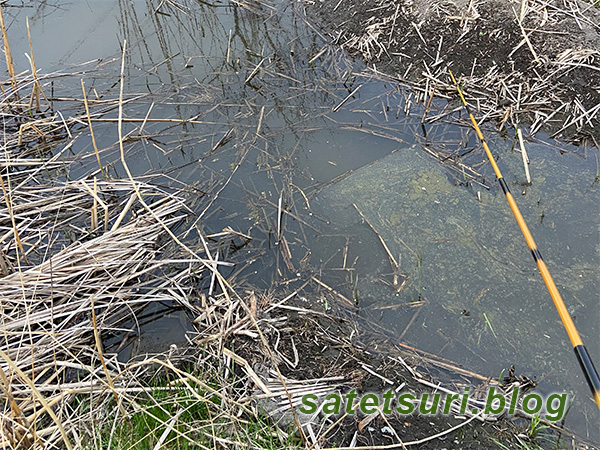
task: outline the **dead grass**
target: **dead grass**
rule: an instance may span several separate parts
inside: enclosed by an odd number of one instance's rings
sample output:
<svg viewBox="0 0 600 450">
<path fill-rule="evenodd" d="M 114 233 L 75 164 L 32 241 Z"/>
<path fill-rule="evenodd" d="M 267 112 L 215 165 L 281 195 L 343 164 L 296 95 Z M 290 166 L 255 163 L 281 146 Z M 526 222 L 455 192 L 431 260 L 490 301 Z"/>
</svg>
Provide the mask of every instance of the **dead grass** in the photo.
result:
<svg viewBox="0 0 600 450">
<path fill-rule="evenodd" d="M 597 49 L 600 42 L 599 14 L 597 9 L 585 2 L 571 1 L 566 2 L 539 0 L 497 4 L 485 1 L 440 1 L 436 2 L 412 1 L 399 2 L 383 0 L 374 3 L 354 0 L 341 0 L 329 2 L 307 2 L 327 27 L 336 43 L 364 59 L 368 67 L 364 72 L 409 85 L 416 92 L 416 104 L 428 105 L 430 97 L 453 98 L 452 85 L 448 75 L 448 67 L 460 75 L 471 104 L 477 108 L 482 119 L 496 122 L 502 128 L 506 123 L 516 128 L 520 125 L 529 125 L 529 136 L 542 129 L 577 143 L 597 144 L 600 119 L 600 55 Z M 440 118 L 435 113 L 423 119 L 428 124 Z"/>
</svg>

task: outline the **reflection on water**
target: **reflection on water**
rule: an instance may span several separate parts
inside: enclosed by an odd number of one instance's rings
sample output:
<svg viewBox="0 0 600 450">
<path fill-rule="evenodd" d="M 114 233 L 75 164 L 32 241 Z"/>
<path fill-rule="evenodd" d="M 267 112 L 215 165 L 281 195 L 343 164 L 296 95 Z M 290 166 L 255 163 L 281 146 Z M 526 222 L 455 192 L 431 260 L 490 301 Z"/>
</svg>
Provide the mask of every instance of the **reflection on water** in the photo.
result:
<svg viewBox="0 0 600 450">
<path fill-rule="evenodd" d="M 444 103 L 433 103 L 430 119 L 440 112 L 440 119 L 421 127 L 423 110 L 416 95 L 357 66 L 353 67 L 340 52 L 327 45 L 290 2 L 235 5 L 194 2 L 120 1 L 38 3 L 35 8 L 12 8 L 9 35 L 17 67 L 28 68 L 25 16 L 29 14 L 36 62 L 40 72 L 81 72 L 75 77 L 58 77 L 44 90 L 52 93 L 54 106 L 66 116 L 80 115 L 66 97 L 81 97 L 80 77 L 84 79 L 93 111 L 106 113 L 92 117 L 102 162 L 114 177 L 125 176 L 118 155 L 115 100 L 118 96 L 121 45 L 127 40 L 124 118 L 125 152 L 130 169 L 160 184 L 187 188 L 196 217 L 189 224 L 188 239 L 194 239 L 198 230 L 211 235 L 228 225 L 253 239 L 222 250 L 221 258 L 239 263 L 227 273 L 237 285 L 269 288 L 318 270 L 324 281 L 358 302 L 360 312 L 418 348 L 437 353 L 494 377 L 513 363 L 519 371 L 541 378 L 541 389 L 574 391 L 577 396 L 567 424 L 592 438 L 599 439 L 593 404 L 553 307 L 503 196 L 498 191 L 473 132 L 457 126 L 459 116 L 447 114 Z M 512 149 L 513 139 L 494 134 L 490 141 L 514 193 L 595 361 L 600 361 L 598 209 L 597 150 L 575 148 L 539 140 L 529 146 L 533 184 L 525 187 L 521 156 Z M 84 132 L 69 149 L 75 160 L 68 168 L 71 179 L 98 172 L 91 139 Z M 285 262 L 277 242 L 279 232 L 285 237 L 292 259 Z M 387 244 L 398 266 L 393 268 L 375 230 Z M 424 146 L 446 159 L 442 165 L 423 151 Z M 280 220 L 277 213 L 280 200 L 285 213 Z M 365 224 L 353 202 L 372 226 Z M 163 325 L 148 324 L 154 332 Z M 338 107 L 360 85 L 359 90 Z"/>
</svg>

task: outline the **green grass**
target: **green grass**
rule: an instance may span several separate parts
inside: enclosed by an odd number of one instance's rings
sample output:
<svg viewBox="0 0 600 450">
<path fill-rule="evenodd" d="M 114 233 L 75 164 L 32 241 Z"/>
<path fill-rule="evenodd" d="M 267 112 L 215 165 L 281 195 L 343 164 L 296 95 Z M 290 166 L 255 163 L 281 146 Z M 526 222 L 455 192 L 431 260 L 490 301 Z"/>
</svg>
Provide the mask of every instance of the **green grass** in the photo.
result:
<svg viewBox="0 0 600 450">
<path fill-rule="evenodd" d="M 530 440 L 535 440 L 539 438 L 542 431 L 550 428 L 549 427 L 541 423 L 541 416 L 535 416 L 531 418 L 527 432 L 527 434 Z"/>
<path fill-rule="evenodd" d="M 548 433 L 550 427 L 543 424 L 540 416 L 534 416 L 528 419 L 527 426 L 522 433 L 514 436 L 516 442 L 512 443 L 516 446 L 508 446 L 493 438 L 492 439 L 501 449 L 506 450 L 516 449 L 521 450 L 544 450 L 547 448 L 552 448 L 556 450 L 563 448 L 558 441 L 555 442 L 552 434 Z"/>
<path fill-rule="evenodd" d="M 150 450 L 154 448 L 183 450 L 205 448 L 241 447 L 251 449 L 263 449 L 298 448 L 292 433 L 279 433 L 267 418 L 257 416 L 251 417 L 231 415 L 222 405 L 219 397 L 207 393 L 188 379 L 185 384 L 171 382 L 166 378 L 161 378 L 153 383 L 148 392 L 139 394 L 136 402 L 139 411 L 127 418 L 119 416 L 115 418 L 107 417 L 102 424 L 96 427 L 95 436 L 85 447 L 92 448 L 123 450 Z M 108 406 L 109 410 L 118 411 L 114 401 Z M 201 375 L 193 374 L 200 379 Z"/>
<path fill-rule="evenodd" d="M 194 436 L 202 427 L 202 423 L 210 419 L 209 407 L 206 402 L 198 400 L 182 389 L 170 389 L 168 390 L 155 390 L 150 397 L 141 403 L 143 410 L 133 415 L 129 420 L 123 418 L 120 424 L 115 429 L 111 426 L 105 427 L 100 434 L 100 448 L 121 448 L 152 449 L 162 437 L 164 447 L 186 449 L 201 436 Z M 205 439 L 199 439 L 204 444 Z M 196 430 L 192 434 L 191 430 Z"/>
</svg>

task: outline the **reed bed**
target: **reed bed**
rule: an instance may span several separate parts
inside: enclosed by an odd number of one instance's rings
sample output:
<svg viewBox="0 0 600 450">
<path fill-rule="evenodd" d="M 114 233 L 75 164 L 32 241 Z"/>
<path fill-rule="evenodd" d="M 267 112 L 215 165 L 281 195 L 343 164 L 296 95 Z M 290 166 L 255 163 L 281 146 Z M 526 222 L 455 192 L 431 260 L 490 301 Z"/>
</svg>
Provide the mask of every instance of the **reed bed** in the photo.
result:
<svg viewBox="0 0 600 450">
<path fill-rule="evenodd" d="M 254 334 L 243 327 L 252 326 L 240 299 L 236 297 L 215 269 L 224 262 L 211 260 L 212 246 L 201 236 L 202 245 L 191 252 L 208 255 L 208 259 L 190 256 L 190 247 L 182 248 L 179 241 L 168 237 L 177 232 L 188 214 L 183 197 L 139 180 L 79 181 L 27 184 L 12 191 L 0 213 L 0 221 L 6 231 L 3 243 L 6 272 L 0 280 L 0 308 L 2 341 L 0 345 L 0 381 L 3 403 L 0 415 L 2 448 L 115 448 L 145 446 L 148 429 L 139 424 L 151 420 L 160 433 L 151 437 L 153 446 L 198 445 L 257 442 L 271 437 L 271 433 L 247 400 L 255 383 L 261 383 L 250 366 L 225 347 L 224 340 L 231 334 Z M 135 354 L 127 363 L 120 360 L 118 353 L 104 351 L 108 338 L 126 340 L 139 334 L 138 316 L 152 302 L 180 306 L 195 320 L 204 342 L 162 355 Z M 224 294 L 211 286 L 209 298 L 197 292 L 198 280 L 204 278 L 224 287 Z M 244 423 L 254 419 L 252 432 Z M 288 436 L 282 431 L 278 433 L 283 443 Z M 183 412 L 198 409 L 195 417 Z M 188 371 L 180 369 L 184 363 L 193 368 Z M 238 402 L 245 391 L 246 402 Z M 162 420 L 167 409 L 171 416 Z"/>
<path fill-rule="evenodd" d="M 173 301 L 173 296 L 167 291 L 183 274 L 171 273 L 171 281 L 155 277 L 157 269 L 173 262 L 156 260 L 163 248 L 157 245 L 157 239 L 164 232 L 163 225 L 172 226 L 182 218 L 175 213 L 182 207 L 179 200 L 163 193 L 152 206 L 152 212 L 127 213 L 126 208 L 121 208 L 110 229 L 95 237 L 79 239 L 55 253 L 50 244 L 57 244 L 50 231 L 43 228 L 50 223 L 56 224 L 62 208 L 69 221 L 81 214 L 78 193 L 71 194 L 72 203 L 59 203 L 61 190 L 38 187 L 37 191 L 29 188 L 19 199 L 35 198 L 49 200 L 45 208 L 41 201 L 24 213 L 15 207 L 15 216 L 22 228 L 30 232 L 21 242 L 25 246 L 39 249 L 44 257 L 39 264 L 27 266 L 18 259 L 12 272 L 1 279 L 0 288 L 2 325 L 1 364 L 2 390 L 10 404 L 10 409 L 4 410 L 2 420 L 6 445 L 17 446 L 28 442 L 36 445 L 53 446 L 61 439 L 66 446 L 73 437 L 68 437 L 62 417 L 71 397 L 71 383 L 102 383 L 107 387 L 117 372 L 111 372 L 110 358 L 104 359 L 101 352 L 102 332 L 116 330 L 127 321 L 134 319 L 134 313 L 151 301 Z M 64 186 L 66 191 L 74 186 L 72 182 Z M 34 242 L 31 236 L 41 236 Z M 60 194 L 53 198 L 50 193 Z"/>
<path fill-rule="evenodd" d="M 216 390 L 207 384 L 209 377 L 199 380 L 175 366 L 178 354 L 159 357 L 142 355 L 123 363 L 116 352 L 104 351 L 109 339 L 125 342 L 140 333 L 138 319 L 149 304 L 180 305 L 193 317 L 198 311 L 193 295 L 199 280 L 220 278 L 217 269 L 223 263 L 209 259 L 217 238 L 209 245 L 202 236 L 193 251 L 174 236 L 191 211 L 185 206 L 183 190 L 173 191 L 150 183 L 141 178 L 110 179 L 101 164 L 93 134 L 92 121 L 128 101 L 121 98 L 107 101 L 87 98 L 83 82 L 83 99 L 46 97 L 44 90 L 55 78 L 80 76 L 84 72 L 38 76 L 31 48 L 31 71 L 16 75 L 1 9 L 0 15 L 9 79 L 3 84 L 0 105 L 4 136 L 0 161 L 0 178 L 3 196 L 0 206 L 0 381 L 2 405 L 0 412 L 0 448 L 53 448 L 123 447 L 125 438 L 115 435 L 114 426 L 135 423 L 135 417 L 156 415 L 150 411 L 155 404 L 153 378 L 168 373 L 178 386 L 197 385 L 188 396 L 202 405 L 206 404 L 198 392 L 210 394 Z M 69 180 L 68 166 L 74 159 L 65 155 L 88 126 L 103 177 Z M 190 422 L 175 436 L 187 441 L 209 442 L 198 430 L 198 422 Z M 156 443 L 170 445 L 167 438 L 174 422 L 159 422 L 155 425 L 168 430 Z M 55 101 L 63 101 L 72 111 L 66 118 L 55 106 Z M 157 390 L 171 393 L 175 389 L 164 384 Z M 178 408 L 187 401 L 185 395 L 172 406 Z M 195 365 L 200 369 L 214 362 L 207 357 L 204 364 Z M 227 396 L 222 395 L 221 405 L 229 405 Z M 215 422 L 206 418 L 205 422 L 214 430 Z M 164 409 L 170 400 L 166 398 L 158 407 Z M 220 405 L 211 410 L 223 415 Z M 208 261 L 195 253 L 209 255 Z M 210 375 L 213 385 L 219 379 Z M 193 427 L 196 435 L 188 437 Z"/>
<path fill-rule="evenodd" d="M 247 399 L 258 379 L 249 364 L 241 365 L 253 378 L 235 369 L 241 360 L 222 343 L 230 333 L 250 332 L 230 322 L 243 312 L 241 300 L 217 270 L 228 262 L 214 260 L 221 239 L 202 237 L 198 228 L 181 231 L 181 225 L 193 215 L 184 202 L 188 185 L 177 191 L 152 184 L 141 178 L 110 179 L 102 164 L 93 132 L 93 121 L 103 120 L 103 114 L 127 103 L 128 99 L 101 100 L 93 89 L 91 99 L 82 80 L 83 99 L 47 97 L 44 92 L 56 78 L 78 76 L 84 73 L 38 75 L 31 47 L 31 70 L 17 75 L 12 58 L 1 8 L 0 19 L 9 78 L 3 84 L 0 105 L 4 135 L 0 167 L 3 197 L 0 206 L 0 399 L 0 448 L 108 448 L 193 445 L 202 447 L 228 444 L 265 449 L 273 434 Z M 206 342 L 162 355 L 133 354 L 125 363 L 117 352 L 139 336 L 139 321 L 146 306 L 158 303 L 182 308 L 195 322 Z M 64 157 L 87 126 L 102 176 L 70 180 L 67 168 L 74 158 Z M 66 116 L 54 106 L 58 101 L 69 107 L 71 113 Z M 142 440 L 157 427 L 161 432 L 149 443 Z M 225 230 L 219 237 L 230 240 L 235 232 Z M 182 243 L 186 234 L 192 234 L 198 241 Z M 110 340 L 118 342 L 109 353 L 105 347 Z M 274 436 L 285 443 L 286 434 L 281 431 Z M 246 403 L 238 403 L 242 392 L 246 392 Z M 209 298 L 199 294 L 206 284 Z M 152 419 L 153 427 L 139 425 Z M 168 409 L 171 416 L 161 420 Z M 183 363 L 192 369 L 181 370 Z"/>
<path fill-rule="evenodd" d="M 318 20 L 331 29 L 330 36 L 336 44 L 363 58 L 369 67 L 363 73 L 411 86 L 414 93 L 413 104 L 420 104 L 428 111 L 423 118 L 424 123 L 432 123 L 452 112 L 452 106 L 436 113 L 432 98 L 450 99 L 454 97 L 453 87 L 448 76 L 448 68 L 458 73 L 465 84 L 469 102 L 479 110 L 479 115 L 500 125 L 529 125 L 529 134 L 533 135 L 541 129 L 574 142 L 598 145 L 598 127 L 600 112 L 598 89 L 600 54 L 597 49 L 600 42 L 599 11 L 594 2 L 538 0 L 499 5 L 481 0 L 466 2 L 399 2 L 383 0 L 374 3 L 349 0 L 331 2 L 307 2 L 307 9 L 317 14 Z"/>
</svg>

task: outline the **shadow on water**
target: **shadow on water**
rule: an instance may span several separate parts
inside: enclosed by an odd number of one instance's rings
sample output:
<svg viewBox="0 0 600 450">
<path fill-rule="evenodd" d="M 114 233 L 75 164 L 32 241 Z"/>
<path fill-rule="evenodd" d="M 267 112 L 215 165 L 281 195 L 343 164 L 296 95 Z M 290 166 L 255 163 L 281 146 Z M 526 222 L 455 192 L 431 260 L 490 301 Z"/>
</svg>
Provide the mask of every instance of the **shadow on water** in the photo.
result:
<svg viewBox="0 0 600 450">
<path fill-rule="evenodd" d="M 575 402 L 566 424 L 588 438 L 599 440 L 595 408 L 552 304 L 473 132 L 465 126 L 454 104 L 434 101 L 425 117 L 426 98 L 352 62 L 325 41 L 289 3 L 210 4 L 201 2 L 116 1 L 39 4 L 34 8 L 12 8 L 11 33 L 16 64 L 25 67 L 26 38 L 25 15 L 29 15 L 37 65 L 46 72 L 81 70 L 89 98 L 100 111 L 106 98 L 108 112 L 92 121 L 102 162 L 111 175 L 125 177 L 119 155 L 114 98 L 118 98 L 121 44 L 127 39 L 124 118 L 125 154 L 131 171 L 166 186 L 186 187 L 195 199 L 187 239 L 218 233 L 227 225 L 240 233 L 240 239 L 221 249 L 220 258 L 237 264 L 222 271 L 239 286 L 266 290 L 287 284 L 294 290 L 314 275 L 357 303 L 360 314 L 415 347 L 436 353 L 494 378 L 513 364 L 521 372 L 538 378 L 542 392 L 567 391 L 575 394 Z M 503 136 L 488 128 L 489 141 L 582 335 L 595 361 L 600 361 L 598 203 L 598 149 L 575 148 L 537 135 L 527 140 L 533 184 L 525 185 L 522 161 L 511 129 Z M 164 321 L 154 321 L 158 311 L 149 311 L 145 346 L 150 349 L 159 334 L 166 342 L 182 340 L 179 314 L 171 310 Z M 91 139 L 83 136 L 72 144 L 69 177 L 99 173 Z M 54 90 L 81 96 L 79 80 L 56 78 Z M 56 109 L 69 112 L 69 99 L 54 98 Z M 201 288 L 211 290 L 210 280 L 201 280 Z M 77 64 L 98 58 L 90 67 Z M 70 28 L 68 40 L 63 36 L 66 23 Z"/>
</svg>

